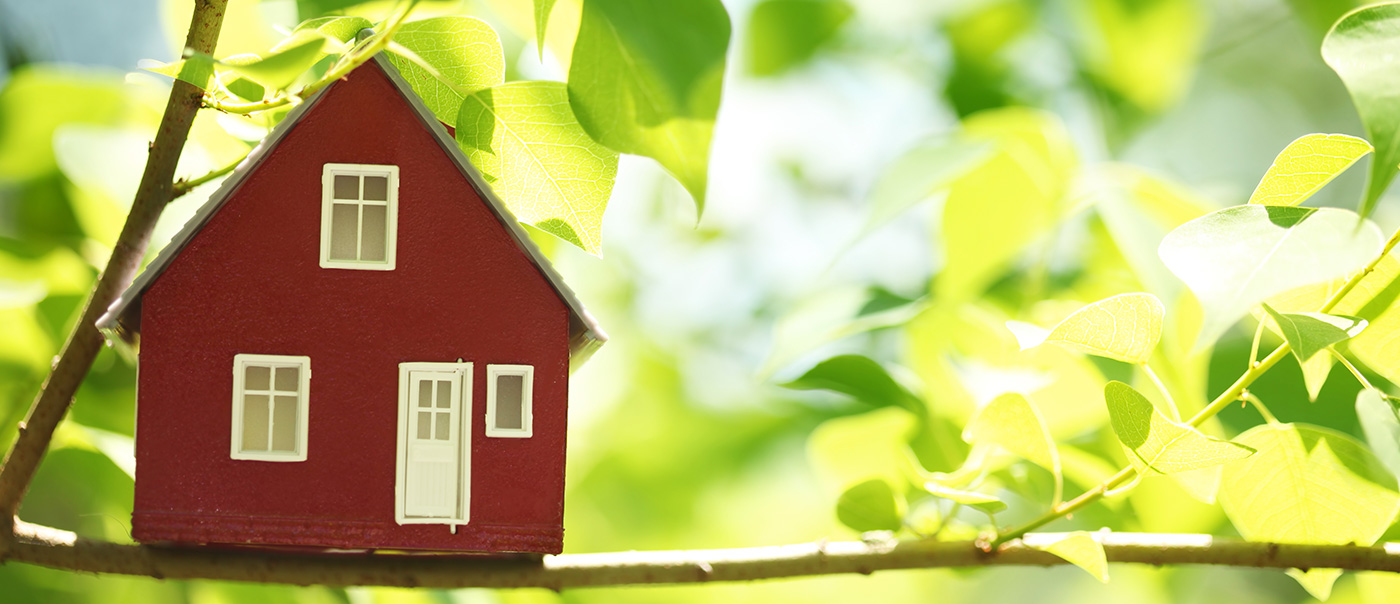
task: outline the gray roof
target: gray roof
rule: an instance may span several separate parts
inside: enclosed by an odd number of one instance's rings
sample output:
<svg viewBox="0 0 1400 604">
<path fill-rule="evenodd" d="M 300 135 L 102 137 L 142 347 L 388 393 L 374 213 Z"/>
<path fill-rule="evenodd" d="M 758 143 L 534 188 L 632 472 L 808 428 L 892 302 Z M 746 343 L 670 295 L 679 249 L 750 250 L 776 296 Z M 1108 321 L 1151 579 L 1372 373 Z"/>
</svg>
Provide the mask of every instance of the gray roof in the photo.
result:
<svg viewBox="0 0 1400 604">
<path fill-rule="evenodd" d="M 371 59 L 381 68 L 443 150 L 457 166 L 479 196 L 491 210 L 518 246 L 533 263 L 569 309 L 571 366 L 575 368 L 606 342 L 607 336 L 506 207 L 463 153 L 445 127 L 425 105 L 382 52 Z M 225 180 L 222 185 L 195 214 L 96 323 L 110 341 L 138 347 L 141 317 L 141 297 L 194 237 L 235 193 L 295 125 L 313 109 L 335 83 L 313 95 L 298 106 L 261 142 L 248 155 Z"/>
</svg>

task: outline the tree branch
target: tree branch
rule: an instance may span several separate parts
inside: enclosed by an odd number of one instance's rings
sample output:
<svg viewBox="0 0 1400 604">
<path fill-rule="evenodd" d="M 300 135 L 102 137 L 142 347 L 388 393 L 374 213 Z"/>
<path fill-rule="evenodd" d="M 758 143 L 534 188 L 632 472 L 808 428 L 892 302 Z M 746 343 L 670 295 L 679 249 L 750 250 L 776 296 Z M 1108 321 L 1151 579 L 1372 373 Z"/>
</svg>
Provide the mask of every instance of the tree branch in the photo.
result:
<svg viewBox="0 0 1400 604">
<path fill-rule="evenodd" d="M 145 253 L 157 219 L 171 197 L 174 172 L 195 115 L 201 104 L 202 90 L 178 79 L 173 85 L 159 129 L 150 147 L 148 160 L 129 215 L 106 266 L 98 280 L 58 360 L 20 428 L 18 437 L 0 468 L 0 559 L 3 559 L 15 514 L 41 459 L 48 447 L 54 430 L 66 413 L 78 388 L 103 344 L 103 338 L 95 326 L 96 321 L 131 282 Z M 220 32 L 227 0 L 197 0 L 186 42 L 186 49 L 212 54 Z"/>
<path fill-rule="evenodd" d="M 295 584 L 360 585 L 448 588 L 473 587 L 509 588 L 536 587 L 555 589 L 595 586 L 721 582 L 854 573 L 869 574 L 879 570 L 997 566 L 1048 566 L 1066 564 L 1065 560 L 1034 548 L 1062 538 L 1063 534 L 1035 533 L 996 552 L 984 552 L 973 542 L 902 541 L 885 543 L 831 542 L 733 549 L 602 553 L 507 559 L 468 556 L 381 554 L 300 554 L 195 548 L 185 549 L 116 544 L 85 539 L 68 532 L 19 521 L 11 559 L 54 568 L 87 572 L 150 576 L 161 579 L 211 579 Z M 1332 568 L 1400 572 L 1400 542 L 1374 546 L 1255 543 L 1206 535 L 1117 533 L 1097 533 L 1110 562 L 1154 564 L 1196 564 L 1268 568 Z"/>
</svg>

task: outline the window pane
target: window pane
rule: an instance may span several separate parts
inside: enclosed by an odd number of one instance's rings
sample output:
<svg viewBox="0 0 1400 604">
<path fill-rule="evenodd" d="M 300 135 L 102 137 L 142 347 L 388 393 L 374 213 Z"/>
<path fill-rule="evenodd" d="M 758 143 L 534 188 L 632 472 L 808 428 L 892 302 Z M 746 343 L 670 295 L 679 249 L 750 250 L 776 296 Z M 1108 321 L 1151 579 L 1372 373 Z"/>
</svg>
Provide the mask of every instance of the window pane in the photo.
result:
<svg viewBox="0 0 1400 604">
<path fill-rule="evenodd" d="M 356 242 L 358 223 L 358 214 L 359 206 L 355 204 L 343 204 L 335 203 L 332 210 L 330 259 L 339 260 L 357 260 L 357 247 Z"/>
<path fill-rule="evenodd" d="M 387 201 L 388 178 L 385 176 L 364 176 L 364 194 L 362 199 L 369 200 Z"/>
<path fill-rule="evenodd" d="M 436 413 L 436 420 L 437 424 L 435 432 L 435 436 L 437 440 L 449 440 L 450 436 L 450 413 Z"/>
<path fill-rule="evenodd" d="M 437 381 L 437 407 L 441 409 L 448 409 L 450 405 L 451 385 L 451 381 Z"/>
<path fill-rule="evenodd" d="M 523 429 L 523 407 L 522 403 L 523 389 L 523 376 L 517 375 L 498 375 L 496 386 L 496 404 L 495 427 L 499 429 Z"/>
<path fill-rule="evenodd" d="M 276 396 L 272 423 L 272 451 L 292 452 L 296 450 L 297 418 L 297 396 Z"/>
<path fill-rule="evenodd" d="M 433 413 L 429 411 L 417 413 L 418 418 L 416 434 L 418 439 L 423 440 L 431 439 L 432 419 Z"/>
<path fill-rule="evenodd" d="M 275 372 L 275 382 L 276 390 L 284 392 L 299 392 L 299 367 L 278 367 Z"/>
<path fill-rule="evenodd" d="M 335 175 L 334 178 L 333 194 L 334 198 L 339 199 L 355 200 L 359 199 L 359 191 L 360 177 L 353 175 Z"/>
<path fill-rule="evenodd" d="M 360 259 L 367 261 L 381 261 L 386 260 L 387 206 L 381 205 L 363 205 L 363 220 L 361 252 Z"/>
<path fill-rule="evenodd" d="M 245 371 L 244 388 L 247 390 L 269 390 L 270 368 L 265 366 L 247 365 Z"/>
<path fill-rule="evenodd" d="M 419 383 L 419 389 L 418 406 L 425 408 L 432 406 L 432 388 L 433 382 L 430 380 L 421 380 Z"/>
<path fill-rule="evenodd" d="M 242 422 L 243 431 L 241 447 L 241 451 L 267 451 L 268 441 L 269 397 L 265 395 L 245 395 Z"/>
</svg>

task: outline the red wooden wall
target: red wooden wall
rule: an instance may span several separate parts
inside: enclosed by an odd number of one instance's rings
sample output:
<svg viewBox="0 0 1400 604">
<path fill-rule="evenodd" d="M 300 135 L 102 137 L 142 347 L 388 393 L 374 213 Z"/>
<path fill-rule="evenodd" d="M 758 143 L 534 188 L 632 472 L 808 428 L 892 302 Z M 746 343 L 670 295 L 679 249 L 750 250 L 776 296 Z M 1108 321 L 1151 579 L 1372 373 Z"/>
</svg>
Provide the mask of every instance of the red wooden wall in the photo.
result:
<svg viewBox="0 0 1400 604">
<path fill-rule="evenodd" d="M 379 68 L 371 61 L 328 90 L 149 289 L 143 299 L 136 451 L 138 464 L 133 533 L 138 540 L 204 543 L 260 543 L 322 547 L 557 552 L 561 549 L 568 359 L 568 311 L 545 279 L 512 240 Z M 473 363 L 470 522 L 451 534 L 446 525 L 396 525 L 394 512 L 399 362 L 451 362 L 460 358 Z M 230 460 L 232 361 L 237 353 L 310 356 L 308 459 L 302 463 Z M 325 163 L 391 164 L 400 168 L 397 261 L 394 271 L 320 269 L 321 172 Z M 486 364 L 534 365 L 534 437 L 526 439 L 485 437 Z"/>
</svg>

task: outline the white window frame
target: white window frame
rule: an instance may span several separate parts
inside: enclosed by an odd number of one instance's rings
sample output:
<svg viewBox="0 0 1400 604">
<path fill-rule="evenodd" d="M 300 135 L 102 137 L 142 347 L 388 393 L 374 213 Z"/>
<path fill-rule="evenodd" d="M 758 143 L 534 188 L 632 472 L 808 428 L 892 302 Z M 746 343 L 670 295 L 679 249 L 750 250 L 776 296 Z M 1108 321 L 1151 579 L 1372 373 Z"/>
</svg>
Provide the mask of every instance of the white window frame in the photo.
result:
<svg viewBox="0 0 1400 604">
<path fill-rule="evenodd" d="M 487 366 L 487 402 L 485 434 L 489 437 L 502 438 L 530 438 L 533 434 L 533 383 L 534 367 L 530 365 L 493 364 Z M 497 377 L 504 375 L 517 375 L 522 377 L 522 429 L 505 429 L 496 427 L 497 399 Z"/>
<path fill-rule="evenodd" d="M 467 525 L 470 520 L 471 498 L 471 429 L 473 381 L 473 363 L 460 361 L 456 362 L 405 362 L 399 364 L 399 382 L 395 494 L 395 518 L 398 525 L 417 524 L 448 524 L 455 535 L 457 525 Z M 408 456 L 408 437 L 406 432 L 410 410 L 410 374 L 416 371 L 443 372 L 457 373 L 461 381 L 460 388 L 461 395 L 459 417 L 462 424 L 460 428 L 461 465 L 458 489 L 459 513 L 454 517 L 419 517 L 409 516 L 405 513 L 406 467 Z"/>
<path fill-rule="evenodd" d="M 234 356 L 233 371 L 233 395 L 230 452 L 231 459 L 280 462 L 301 462 L 308 458 L 309 383 L 311 375 L 310 358 L 305 356 L 250 354 L 238 354 Z M 244 383 L 247 366 L 266 366 L 274 369 L 269 376 L 269 388 L 275 388 L 275 369 L 279 367 L 299 367 L 297 428 L 295 435 L 295 450 L 291 452 L 271 451 L 241 451 L 243 437 L 243 413 L 246 393 Z M 272 423 L 269 417 L 269 438 L 272 432 Z M 269 414 L 273 399 L 269 397 Z"/>
<path fill-rule="evenodd" d="M 322 184 L 322 209 L 320 255 L 321 268 L 365 270 L 394 270 L 396 262 L 397 218 L 397 196 L 399 177 L 398 166 L 388 165 L 348 164 L 328 163 L 323 167 Z M 330 258 L 332 235 L 332 219 L 334 200 L 334 175 L 383 176 L 388 178 L 386 209 L 385 261 L 346 260 Z M 378 205 L 379 202 L 360 199 L 354 202 L 360 209 L 356 240 L 357 248 L 362 245 L 363 209 L 364 205 Z"/>
</svg>

